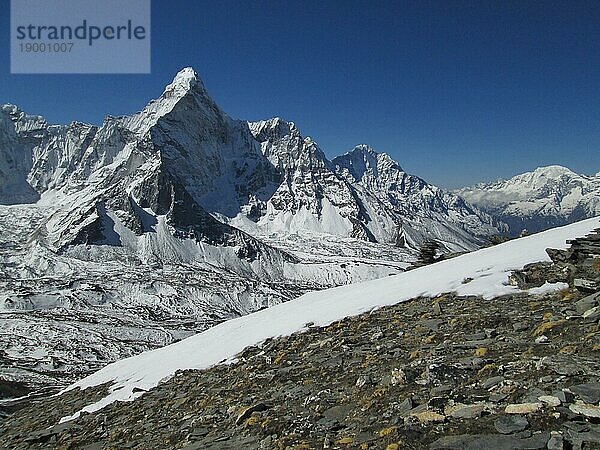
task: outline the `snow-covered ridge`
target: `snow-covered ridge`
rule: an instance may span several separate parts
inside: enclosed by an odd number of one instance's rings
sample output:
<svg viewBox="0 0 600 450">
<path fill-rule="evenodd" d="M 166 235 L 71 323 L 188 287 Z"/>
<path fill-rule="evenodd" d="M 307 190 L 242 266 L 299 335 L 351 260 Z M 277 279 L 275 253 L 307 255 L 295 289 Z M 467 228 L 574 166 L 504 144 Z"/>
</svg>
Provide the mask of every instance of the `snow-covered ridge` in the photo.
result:
<svg viewBox="0 0 600 450">
<path fill-rule="evenodd" d="M 483 183 L 457 190 L 456 193 L 463 197 L 473 204 L 509 224 L 511 233 L 516 235 L 524 229 L 534 232 L 600 214 L 600 177 L 577 174 L 566 167 L 555 165 L 551 165 L 518 175 L 508 180 L 500 180 L 490 183 Z"/>
<path fill-rule="evenodd" d="M 247 346 L 256 345 L 269 338 L 288 335 L 306 329 L 308 325 L 325 326 L 343 318 L 368 312 L 376 308 L 397 303 L 421 296 L 435 296 L 453 291 L 460 295 L 480 295 L 487 298 L 518 292 L 518 288 L 507 283 L 511 271 L 523 268 L 527 264 L 539 261 L 549 261 L 545 248 L 567 248 L 566 240 L 586 235 L 600 226 L 600 218 L 596 217 L 570 225 L 501 244 L 395 276 L 306 294 L 292 301 L 223 323 L 177 343 L 117 362 L 74 384 L 68 389 L 83 388 L 112 382 L 111 394 L 99 402 L 85 407 L 83 411 L 94 412 L 115 401 L 131 401 L 181 369 L 202 369 L 231 360 Z M 533 293 L 547 292 L 548 285 L 543 290 L 537 289 Z M 77 417 L 78 413 L 63 420 Z"/>
<path fill-rule="evenodd" d="M 365 144 L 358 145 L 351 151 L 330 161 L 311 138 L 304 138 L 294 123 L 277 117 L 269 120 L 249 123 L 250 129 L 257 141 L 261 143 L 262 152 L 282 174 L 283 180 L 278 189 L 268 201 L 257 206 L 265 213 L 252 224 L 238 218 L 233 223 L 249 231 L 268 233 L 287 231 L 307 230 L 356 237 L 365 240 L 415 248 L 428 239 L 438 239 L 448 251 L 476 249 L 489 235 L 501 233 L 504 227 L 458 197 L 403 171 L 400 165 L 385 153 L 379 153 Z"/>
</svg>

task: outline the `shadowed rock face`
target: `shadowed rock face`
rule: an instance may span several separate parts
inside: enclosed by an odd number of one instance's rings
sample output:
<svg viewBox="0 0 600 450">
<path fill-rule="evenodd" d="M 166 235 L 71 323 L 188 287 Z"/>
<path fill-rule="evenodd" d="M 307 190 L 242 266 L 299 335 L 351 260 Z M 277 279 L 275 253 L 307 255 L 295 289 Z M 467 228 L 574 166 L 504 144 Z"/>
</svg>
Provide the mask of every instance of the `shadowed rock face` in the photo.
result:
<svg viewBox="0 0 600 450">
<path fill-rule="evenodd" d="M 26 116 L 13 105 L 4 105 L 0 110 L 0 204 L 34 203 L 39 199 L 39 195 L 28 182 L 27 177 L 33 166 L 31 148 L 39 140 L 36 136 L 38 132 L 43 132 L 46 123 L 39 117 Z"/>
<path fill-rule="evenodd" d="M 559 279 L 570 286 L 562 291 L 538 294 L 523 293 L 492 299 L 446 295 L 435 298 L 421 298 L 336 322 L 325 328 L 311 327 L 306 332 L 269 340 L 241 352 L 232 364 L 218 365 L 207 370 L 180 372 L 132 402 L 119 402 L 65 424 L 56 425 L 60 418 L 104 397 L 106 386 L 74 391 L 27 406 L 0 423 L 0 430 L 7 446 L 17 448 L 83 447 L 90 444 L 99 448 L 133 445 L 142 448 L 181 446 L 189 448 L 236 448 L 265 449 L 304 446 L 309 448 L 528 449 L 562 448 L 596 448 L 600 443 L 599 407 L 600 379 L 598 316 L 592 321 L 587 320 L 600 301 L 600 292 L 589 294 L 576 289 L 576 279 L 600 277 L 600 267 L 591 264 L 600 256 L 600 232 L 574 241 L 570 250 L 549 252 L 555 261 L 527 267 L 517 281 L 531 287 Z M 562 270 L 569 263 L 572 267 L 568 274 Z M 40 407 L 49 413 L 40 416 Z"/>
</svg>

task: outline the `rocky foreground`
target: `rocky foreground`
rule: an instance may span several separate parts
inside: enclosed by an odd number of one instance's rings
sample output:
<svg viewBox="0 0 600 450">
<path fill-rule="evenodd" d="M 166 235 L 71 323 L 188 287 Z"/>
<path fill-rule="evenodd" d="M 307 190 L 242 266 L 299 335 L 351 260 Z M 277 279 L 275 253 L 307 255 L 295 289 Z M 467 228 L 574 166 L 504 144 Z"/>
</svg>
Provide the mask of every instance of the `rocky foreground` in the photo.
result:
<svg viewBox="0 0 600 450">
<path fill-rule="evenodd" d="M 414 300 L 284 338 L 275 339 L 245 350 L 234 364 L 214 367 L 208 370 L 182 372 L 131 403 L 115 403 L 98 412 L 57 426 L 59 419 L 104 396 L 107 387 L 69 392 L 61 396 L 34 401 L 0 423 L 1 448 L 165 449 L 170 448 L 205 449 L 299 449 L 322 448 L 398 449 L 402 448 L 463 449 L 600 449 L 600 291 L 600 233 L 573 242 L 570 251 L 548 250 L 554 262 L 531 265 L 512 276 L 512 281 L 524 288 L 543 285 L 546 281 L 568 283 L 569 288 L 549 293 L 509 295 L 492 300 L 451 295 Z"/>
</svg>

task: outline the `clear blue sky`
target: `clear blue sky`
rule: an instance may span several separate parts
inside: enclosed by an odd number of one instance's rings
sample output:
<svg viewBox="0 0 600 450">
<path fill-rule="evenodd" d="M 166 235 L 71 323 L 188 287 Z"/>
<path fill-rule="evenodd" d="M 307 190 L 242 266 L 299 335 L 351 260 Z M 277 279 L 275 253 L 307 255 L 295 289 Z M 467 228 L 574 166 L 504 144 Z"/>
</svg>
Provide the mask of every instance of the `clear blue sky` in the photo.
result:
<svg viewBox="0 0 600 450">
<path fill-rule="evenodd" d="M 149 99 L 157 97 L 176 72 L 184 66 L 194 66 L 214 98 L 232 117 L 252 120 L 277 116 L 296 122 L 305 135 L 313 137 L 331 158 L 362 142 L 393 155 L 406 170 L 442 186 L 452 187 L 509 176 L 545 164 L 564 164 L 581 173 L 600 172 L 600 2 L 567 1 L 390 1 L 234 1 L 152 0 L 152 75 L 9 75 L 9 26 L 8 0 L 0 0 L 0 103 L 14 103 L 30 113 L 40 114 L 56 124 L 79 120 L 98 124 L 106 114 L 127 114 L 139 110 Z"/>
</svg>

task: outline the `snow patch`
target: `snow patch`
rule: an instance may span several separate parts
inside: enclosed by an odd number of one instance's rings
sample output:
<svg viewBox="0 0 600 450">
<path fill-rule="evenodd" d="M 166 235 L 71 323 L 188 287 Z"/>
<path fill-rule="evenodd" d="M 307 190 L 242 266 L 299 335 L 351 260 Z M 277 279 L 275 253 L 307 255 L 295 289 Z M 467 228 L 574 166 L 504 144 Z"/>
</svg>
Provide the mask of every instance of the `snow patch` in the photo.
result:
<svg viewBox="0 0 600 450">
<path fill-rule="evenodd" d="M 553 283 L 546 282 L 541 286 L 529 289 L 527 293 L 534 295 L 540 295 L 559 291 L 565 289 L 566 289 L 570 286 L 566 283 L 561 282 Z"/>
</svg>

